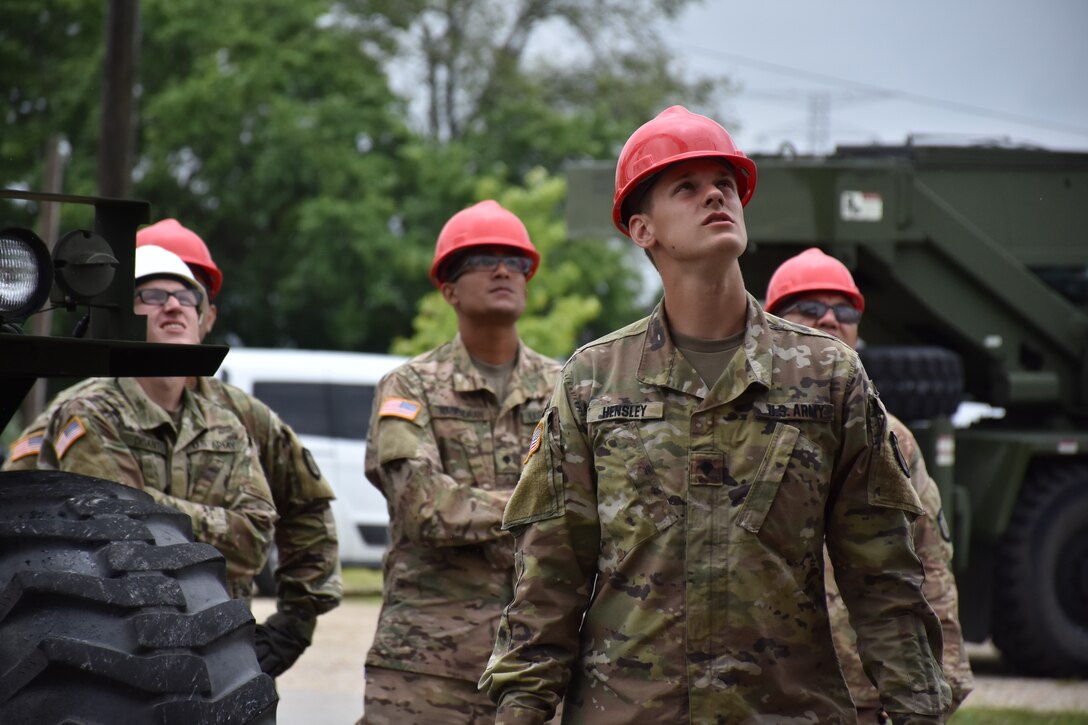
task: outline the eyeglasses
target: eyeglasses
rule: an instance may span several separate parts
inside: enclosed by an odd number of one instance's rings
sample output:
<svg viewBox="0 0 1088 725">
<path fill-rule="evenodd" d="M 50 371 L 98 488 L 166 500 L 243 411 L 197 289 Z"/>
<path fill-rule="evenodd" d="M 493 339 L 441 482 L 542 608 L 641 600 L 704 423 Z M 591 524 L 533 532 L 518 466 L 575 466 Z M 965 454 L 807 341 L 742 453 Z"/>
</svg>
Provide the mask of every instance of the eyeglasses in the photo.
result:
<svg viewBox="0 0 1088 725">
<path fill-rule="evenodd" d="M 848 324 L 855 324 L 859 322 L 862 316 L 862 312 L 849 304 L 843 303 L 829 305 L 823 302 L 812 300 L 798 301 L 780 313 L 780 317 L 795 311 L 806 318 L 817 320 L 823 317 L 829 309 L 833 311 L 834 317 L 838 322 Z"/>
<path fill-rule="evenodd" d="M 199 307 L 203 300 L 203 295 L 200 291 L 188 288 L 172 291 L 156 288 L 146 288 L 136 291 L 135 296 L 139 301 L 152 306 L 164 306 L 170 297 L 175 297 L 180 305 L 188 307 Z"/>
<path fill-rule="evenodd" d="M 455 270 L 449 276 L 448 281 L 453 282 L 468 271 L 479 270 L 491 272 L 498 267 L 500 263 L 505 265 L 510 272 L 516 272 L 526 275 L 531 271 L 533 262 L 529 257 L 519 256 L 475 255 L 469 255 L 462 259 Z"/>
</svg>

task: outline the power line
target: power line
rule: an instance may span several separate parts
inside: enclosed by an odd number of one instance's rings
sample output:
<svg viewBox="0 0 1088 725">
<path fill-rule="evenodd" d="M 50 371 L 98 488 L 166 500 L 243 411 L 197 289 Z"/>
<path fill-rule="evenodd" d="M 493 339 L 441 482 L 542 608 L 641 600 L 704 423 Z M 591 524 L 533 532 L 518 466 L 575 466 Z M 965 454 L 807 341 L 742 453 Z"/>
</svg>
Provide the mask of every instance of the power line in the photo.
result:
<svg viewBox="0 0 1088 725">
<path fill-rule="evenodd" d="M 843 86 L 922 104 L 989 118 L 993 120 L 1003 120 L 1088 137 L 1088 127 L 1070 124 L 953 101 L 852 80 L 813 71 L 804 70 L 781 64 L 752 58 L 738 54 L 692 45 L 685 40 L 684 45 L 688 50 L 716 58 L 756 67 L 785 75 Z"/>
</svg>

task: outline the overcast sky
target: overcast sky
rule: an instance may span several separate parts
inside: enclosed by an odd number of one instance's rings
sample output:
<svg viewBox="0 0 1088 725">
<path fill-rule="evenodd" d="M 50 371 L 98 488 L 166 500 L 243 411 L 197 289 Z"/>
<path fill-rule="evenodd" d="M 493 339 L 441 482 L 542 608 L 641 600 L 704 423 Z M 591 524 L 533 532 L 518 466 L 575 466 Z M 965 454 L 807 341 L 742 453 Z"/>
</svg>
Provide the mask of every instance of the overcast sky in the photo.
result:
<svg viewBox="0 0 1088 725">
<path fill-rule="evenodd" d="M 741 92 L 721 101 L 718 119 L 739 124 L 733 136 L 744 151 L 776 151 L 787 141 L 799 152 L 830 151 L 836 144 L 903 143 L 910 134 L 946 144 L 985 139 L 1050 148 L 1088 151 L 1088 0 L 711 0 L 703 0 L 661 33 L 691 73 L 726 75 L 741 86 Z"/>
</svg>

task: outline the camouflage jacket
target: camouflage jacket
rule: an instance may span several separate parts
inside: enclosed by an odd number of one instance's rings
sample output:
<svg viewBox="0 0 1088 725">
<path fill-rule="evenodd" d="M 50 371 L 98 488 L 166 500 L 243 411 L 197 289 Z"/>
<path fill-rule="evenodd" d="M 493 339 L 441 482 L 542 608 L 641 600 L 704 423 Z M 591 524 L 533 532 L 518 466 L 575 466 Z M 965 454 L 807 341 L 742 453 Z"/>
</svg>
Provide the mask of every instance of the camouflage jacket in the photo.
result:
<svg viewBox="0 0 1088 725">
<path fill-rule="evenodd" d="M 200 395 L 234 412 L 244 425 L 257 449 L 258 459 L 269 486 L 278 517 L 275 527 L 275 542 L 278 550 L 279 566 L 275 573 L 278 605 L 281 610 L 300 610 L 310 615 L 320 614 L 336 607 L 342 599 L 343 587 L 338 551 L 338 540 L 330 502 L 335 498 L 333 490 L 321 473 L 312 455 L 303 445 L 293 430 L 269 407 L 252 396 L 215 378 L 198 378 L 197 390 Z"/>
<path fill-rule="evenodd" d="M 904 457 L 909 463 L 910 479 L 926 512 L 916 520 L 913 534 L 915 550 L 924 565 L 925 575 L 923 593 L 940 620 L 943 634 L 943 672 L 953 692 L 953 707 L 957 707 L 973 689 L 973 676 L 964 646 L 962 631 L 958 617 L 958 593 L 951 566 L 952 548 L 947 525 L 944 521 L 940 493 L 936 483 L 929 475 L 916 440 L 906 425 L 889 413 L 889 424 L 897 439 Z M 833 575 L 833 568 L 828 560 L 825 576 L 833 638 L 840 663 L 855 704 L 859 708 L 878 708 L 880 704 L 879 694 L 865 674 L 856 648 L 856 634 L 849 623 L 849 618 Z"/>
<path fill-rule="evenodd" d="M 157 501 L 179 509 L 191 517 L 195 539 L 217 546 L 227 559 L 227 571 L 232 597 L 249 598 L 253 577 L 267 559 L 276 515 L 271 495 L 247 433 L 234 413 L 186 391 L 179 423 L 148 398 L 134 378 L 98 378 L 85 383 L 54 409 L 43 435 L 38 467 L 76 472 L 113 480 L 147 491 Z"/>
<path fill-rule="evenodd" d="M 863 659 L 876 677 L 889 713 L 916 713 L 935 723 L 950 696 L 935 654 L 941 647 L 940 625 L 921 593 L 923 571 L 910 543 L 911 520 L 923 511 L 887 429 L 885 413 L 852 349 L 831 336 L 766 315 L 749 295 L 745 340 L 722 376 L 710 391 L 670 339 L 661 305 L 650 317 L 583 347 L 565 365 L 503 522 L 516 536 L 517 583 L 481 685 L 499 705 L 497 723 L 543 723 L 563 696 L 564 723 L 741 723 L 776 714 L 776 722 L 852 723 L 857 719 L 831 643 L 821 554 L 825 540 L 856 625 Z"/>
<path fill-rule="evenodd" d="M 521 344 L 504 400 L 498 401 L 458 338 L 411 360 L 385 376 L 378 387 L 366 454 L 366 477 L 384 493 L 390 511 L 391 545 L 385 556 L 383 606 L 367 665 L 477 681 L 491 652 L 501 611 L 512 595 L 513 539 L 501 529 L 502 512 L 518 478 L 532 432 L 543 414 L 559 365 Z"/>
</svg>

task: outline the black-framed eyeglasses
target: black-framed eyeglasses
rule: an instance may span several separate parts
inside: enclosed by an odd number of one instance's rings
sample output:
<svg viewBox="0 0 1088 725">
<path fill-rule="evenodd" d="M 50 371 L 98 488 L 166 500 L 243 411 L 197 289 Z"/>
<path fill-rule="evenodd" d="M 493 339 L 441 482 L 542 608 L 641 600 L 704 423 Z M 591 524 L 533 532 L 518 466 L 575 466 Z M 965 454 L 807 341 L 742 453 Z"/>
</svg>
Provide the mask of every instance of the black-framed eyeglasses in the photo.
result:
<svg viewBox="0 0 1088 725">
<path fill-rule="evenodd" d="M 145 304 L 155 306 L 164 306 L 170 297 L 175 297 L 180 305 L 188 307 L 199 307 L 203 300 L 203 293 L 195 289 L 187 288 L 173 291 L 157 288 L 144 288 L 135 292 L 135 298 Z"/>
<path fill-rule="evenodd" d="M 859 322 L 862 316 L 862 312 L 851 305 L 844 303 L 830 305 L 823 302 L 812 300 L 802 300 L 791 305 L 779 314 L 783 316 L 791 312 L 796 312 L 806 318 L 817 320 L 823 317 L 830 308 L 833 312 L 834 316 L 838 322 L 846 324 L 855 324 Z"/>
<path fill-rule="evenodd" d="M 469 255 L 461 259 L 456 267 L 449 276 L 448 281 L 453 282 L 468 271 L 481 270 L 491 272 L 495 270 L 501 262 L 511 272 L 517 272 L 527 276 L 532 268 L 532 259 L 524 256 L 503 256 L 478 254 L 480 255 Z"/>
</svg>

